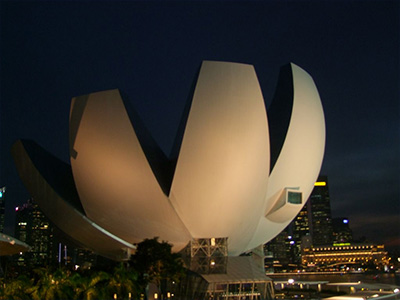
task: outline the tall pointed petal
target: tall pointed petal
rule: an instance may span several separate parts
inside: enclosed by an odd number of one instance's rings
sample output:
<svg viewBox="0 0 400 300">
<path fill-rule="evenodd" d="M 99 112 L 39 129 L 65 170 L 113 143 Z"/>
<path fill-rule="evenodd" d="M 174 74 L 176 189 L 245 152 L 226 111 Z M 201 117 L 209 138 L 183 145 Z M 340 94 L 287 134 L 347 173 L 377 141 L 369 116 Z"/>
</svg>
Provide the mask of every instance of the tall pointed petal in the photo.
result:
<svg viewBox="0 0 400 300">
<path fill-rule="evenodd" d="M 46 151 L 34 142 L 25 140 L 19 140 L 12 146 L 12 152 L 20 177 L 30 193 L 48 218 L 62 231 L 71 237 L 78 244 L 104 256 L 116 260 L 122 260 L 128 258 L 127 253 L 135 250 L 135 246 L 108 232 L 87 218 L 82 210 L 72 177 L 71 169 L 68 165 L 53 156 Z"/>
<path fill-rule="evenodd" d="M 270 112 L 284 115 L 289 111 L 290 117 L 283 145 L 279 146 L 278 156 L 269 178 L 268 189 L 265 201 L 267 205 L 265 211 L 265 218 L 261 218 L 259 225 L 248 248 L 253 248 L 270 240 L 289 224 L 302 208 L 311 193 L 315 182 L 319 174 L 323 158 L 325 145 L 325 124 L 324 115 L 319 95 L 313 80 L 310 75 L 298 66 L 291 64 L 289 68 L 283 68 L 282 72 L 292 72 L 283 76 L 278 84 L 278 89 L 289 84 L 293 84 L 293 99 L 283 97 L 274 100 L 287 102 L 291 105 L 283 105 L 288 111 L 277 110 Z M 272 115 L 270 119 L 278 119 Z M 291 196 L 294 196 L 294 201 L 290 200 Z M 271 125 L 271 133 L 274 126 Z M 290 96 L 289 92 L 286 96 Z"/>
<path fill-rule="evenodd" d="M 190 235 L 176 213 L 160 186 L 152 170 L 136 134 L 126 110 L 120 94 L 118 90 L 108 90 L 73 99 L 70 121 L 71 163 L 76 186 L 84 208 L 89 218 L 114 234 L 135 243 L 156 236 L 163 240 L 173 241 L 176 250 L 185 246 L 190 239 Z"/>
<path fill-rule="evenodd" d="M 202 65 L 187 123 L 171 189 L 170 198 L 172 203 L 193 237 L 197 238 L 212 237 L 228 237 L 229 254 L 238 254 L 244 251 L 256 227 L 262 212 L 268 182 L 269 160 L 269 141 L 267 120 L 264 102 L 255 71 L 253 66 L 234 63 L 205 61 Z"/>
</svg>

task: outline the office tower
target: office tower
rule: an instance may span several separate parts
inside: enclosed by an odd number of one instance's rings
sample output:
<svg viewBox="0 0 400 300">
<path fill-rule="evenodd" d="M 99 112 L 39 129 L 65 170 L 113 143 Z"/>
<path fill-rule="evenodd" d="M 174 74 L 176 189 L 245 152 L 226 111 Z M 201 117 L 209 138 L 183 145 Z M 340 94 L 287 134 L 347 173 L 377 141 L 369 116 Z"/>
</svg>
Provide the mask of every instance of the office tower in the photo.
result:
<svg viewBox="0 0 400 300">
<path fill-rule="evenodd" d="M 291 241 L 292 243 L 290 246 L 292 249 L 291 253 L 293 254 L 292 261 L 294 263 L 301 263 L 301 253 L 302 241 L 305 236 L 310 237 L 309 212 L 309 207 L 307 202 L 299 213 L 291 223 L 288 227 L 290 233 L 292 237 Z"/>
<path fill-rule="evenodd" d="M 18 257 L 18 265 L 25 266 L 34 266 L 50 264 L 54 256 L 53 243 L 53 228 L 48 219 L 44 215 L 35 202 L 30 198 L 27 203 L 21 206 L 16 207 L 16 230 L 15 234 L 18 239 L 28 244 L 31 248 L 30 250 Z"/>
<path fill-rule="evenodd" d="M 332 220 L 333 230 L 333 234 L 334 242 L 337 243 L 343 243 L 352 242 L 353 238 L 352 231 L 349 226 L 349 220 L 346 218 L 335 218 Z"/>
<path fill-rule="evenodd" d="M 311 220 L 309 223 L 310 228 L 310 232 L 314 246 L 317 245 L 328 245 L 332 244 L 333 240 L 332 222 L 329 192 L 328 185 L 328 180 L 326 176 L 319 176 L 319 177 L 310 196 L 307 204 L 307 208 L 309 212 L 309 216 Z"/>
<path fill-rule="evenodd" d="M 6 187 L 2 187 L 1 189 L 0 187 L 0 233 L 4 232 L 4 228 L 5 212 L 5 197 Z"/>
<path fill-rule="evenodd" d="M 286 227 L 282 232 L 269 242 L 264 245 L 265 261 L 264 260 L 266 272 L 279 272 L 288 269 L 289 264 L 293 263 L 293 259 L 294 257 L 293 253 L 294 247 L 294 242 L 293 237 L 289 233 L 290 228 Z"/>
</svg>

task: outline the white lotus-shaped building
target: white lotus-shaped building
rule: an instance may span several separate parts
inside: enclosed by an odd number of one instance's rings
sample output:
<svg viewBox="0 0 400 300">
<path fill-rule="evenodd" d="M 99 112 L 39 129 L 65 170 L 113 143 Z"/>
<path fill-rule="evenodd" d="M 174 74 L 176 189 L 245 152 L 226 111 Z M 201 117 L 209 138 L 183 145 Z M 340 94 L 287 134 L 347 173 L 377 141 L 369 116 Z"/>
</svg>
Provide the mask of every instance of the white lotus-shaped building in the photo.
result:
<svg viewBox="0 0 400 300">
<path fill-rule="evenodd" d="M 80 244 L 100 254 L 115 259 L 122 259 L 135 248 L 134 244 L 156 236 L 173 244 L 174 252 L 183 249 L 192 239 L 213 238 L 227 238 L 229 255 L 238 255 L 270 240 L 288 225 L 301 209 L 311 192 L 319 173 L 323 157 L 325 141 L 324 115 L 319 96 L 313 80 L 304 70 L 293 64 L 282 67 L 274 100 L 267 114 L 258 80 L 253 66 L 236 63 L 205 61 L 201 67 L 189 108 L 183 117 L 171 157 L 165 156 L 119 90 L 111 90 L 94 93 L 72 99 L 70 119 L 70 166 L 59 160 L 30 140 L 19 140 L 12 150 L 19 174 L 31 194 L 54 224 Z"/>
</svg>

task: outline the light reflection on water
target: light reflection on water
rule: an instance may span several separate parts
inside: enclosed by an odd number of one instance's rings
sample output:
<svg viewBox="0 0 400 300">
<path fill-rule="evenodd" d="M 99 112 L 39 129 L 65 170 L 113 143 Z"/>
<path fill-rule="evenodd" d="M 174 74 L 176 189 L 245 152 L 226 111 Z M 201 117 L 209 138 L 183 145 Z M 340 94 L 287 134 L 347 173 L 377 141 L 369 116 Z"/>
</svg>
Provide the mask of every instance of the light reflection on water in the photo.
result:
<svg viewBox="0 0 400 300">
<path fill-rule="evenodd" d="M 337 282 L 356 282 L 360 281 L 364 283 L 375 283 L 390 284 L 400 286 L 400 275 L 391 273 L 373 274 L 346 274 L 341 275 L 337 274 L 291 274 L 281 275 L 267 274 L 271 279 L 279 281 L 284 281 L 290 278 L 300 281 L 328 281 L 332 283 Z"/>
</svg>

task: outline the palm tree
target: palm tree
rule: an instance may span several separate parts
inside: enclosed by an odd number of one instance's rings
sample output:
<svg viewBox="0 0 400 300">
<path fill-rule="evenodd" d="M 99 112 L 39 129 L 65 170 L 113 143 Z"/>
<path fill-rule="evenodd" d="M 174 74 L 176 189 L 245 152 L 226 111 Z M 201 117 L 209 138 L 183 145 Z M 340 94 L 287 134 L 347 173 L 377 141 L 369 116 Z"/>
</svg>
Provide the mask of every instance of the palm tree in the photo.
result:
<svg viewBox="0 0 400 300">
<path fill-rule="evenodd" d="M 164 241 L 159 242 L 157 237 L 150 239 L 146 239 L 139 244 L 135 253 L 131 259 L 133 266 L 141 275 L 139 279 L 143 291 L 149 283 L 154 283 L 160 290 L 162 295 L 166 294 L 168 285 L 173 282 L 177 283 L 185 276 L 185 270 L 183 266 L 183 262 L 179 254 L 175 253 L 172 253 L 172 245 Z"/>
<path fill-rule="evenodd" d="M 82 276 L 78 273 L 75 273 L 71 278 L 71 280 L 74 284 L 75 298 L 73 299 L 85 300 L 102 299 L 106 297 L 103 295 L 105 286 L 109 280 L 111 276 L 107 273 L 102 271 L 92 273 L 90 276 Z"/>
<path fill-rule="evenodd" d="M 2 282 L 2 286 L 0 289 L 1 290 L 0 299 L 15 300 L 21 300 L 30 299 L 29 294 L 29 292 L 32 286 L 32 282 L 31 281 L 27 276 L 23 275 L 22 275 L 17 278 L 12 280 L 8 283 Z"/>
<path fill-rule="evenodd" d="M 70 272 L 62 269 L 57 269 L 54 273 L 48 268 L 41 268 L 33 270 L 37 278 L 36 283 L 31 293 L 31 296 L 33 300 L 72 299 L 74 295 L 74 291 L 73 286 L 69 278 Z"/>
<path fill-rule="evenodd" d="M 130 299 L 130 297 L 133 299 L 139 295 L 140 290 L 138 286 L 138 273 L 134 270 L 129 270 L 128 267 L 121 263 L 114 270 L 114 272 L 110 279 L 108 283 L 108 287 L 107 289 L 110 296 L 117 295 L 119 299 Z"/>
</svg>

